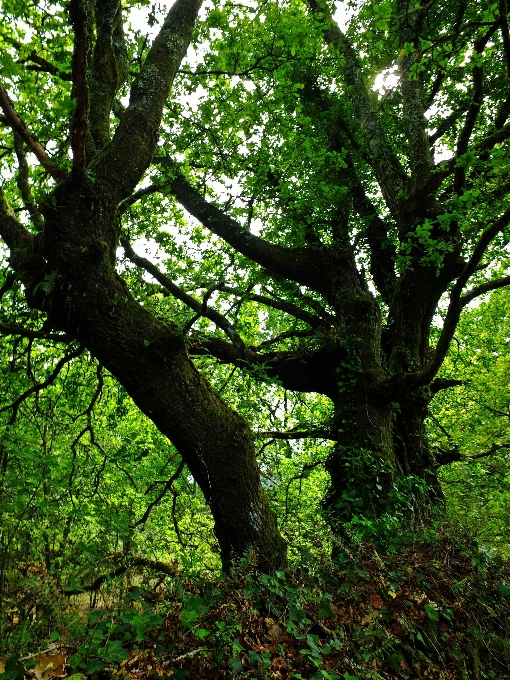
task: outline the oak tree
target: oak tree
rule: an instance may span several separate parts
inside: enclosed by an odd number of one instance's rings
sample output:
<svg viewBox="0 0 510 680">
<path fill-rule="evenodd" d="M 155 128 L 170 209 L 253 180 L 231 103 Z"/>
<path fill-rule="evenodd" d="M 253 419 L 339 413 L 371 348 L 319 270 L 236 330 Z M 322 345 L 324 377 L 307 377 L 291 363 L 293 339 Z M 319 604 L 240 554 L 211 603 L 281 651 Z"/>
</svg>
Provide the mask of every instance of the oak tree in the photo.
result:
<svg viewBox="0 0 510 680">
<path fill-rule="evenodd" d="M 447 3 L 400 0 L 339 5 L 325 0 L 242 2 L 177 0 L 165 15 L 152 5 L 146 34 L 132 26 L 129 13 L 148 4 L 142 1 L 123 8 L 117 0 L 72 0 L 66 5 L 9 1 L 2 5 L 1 116 L 2 179 L 0 234 L 7 249 L 2 296 L 19 289 L 29 312 L 4 306 L 2 334 L 70 344 L 69 354 L 85 348 L 120 382 L 136 404 L 176 446 L 210 506 L 224 566 L 254 546 L 263 569 L 282 565 L 286 548 L 260 481 L 253 434 L 246 419 L 230 406 L 206 377 L 214 369 L 238 381 L 255 379 L 291 393 L 324 395 L 332 404 L 331 416 L 317 428 L 272 433 L 273 438 L 319 437 L 332 442 L 326 465 L 332 482 L 322 507 L 336 533 L 357 513 L 378 516 L 398 497 L 413 521 L 426 521 L 430 508 L 442 502 L 437 468 L 454 460 L 458 451 L 435 456 L 426 438 L 424 423 L 434 394 L 459 384 L 457 377 L 438 376 L 463 310 L 472 301 L 510 283 L 507 273 L 510 46 L 507 0 Z"/>
</svg>

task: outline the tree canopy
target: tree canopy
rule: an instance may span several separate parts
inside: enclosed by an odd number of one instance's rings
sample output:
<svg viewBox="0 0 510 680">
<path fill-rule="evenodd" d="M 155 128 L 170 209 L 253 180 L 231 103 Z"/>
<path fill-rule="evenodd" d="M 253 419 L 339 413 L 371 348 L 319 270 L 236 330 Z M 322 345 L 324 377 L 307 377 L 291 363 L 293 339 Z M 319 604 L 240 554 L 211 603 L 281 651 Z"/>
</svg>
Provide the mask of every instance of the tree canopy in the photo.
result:
<svg viewBox="0 0 510 680">
<path fill-rule="evenodd" d="M 1 4 L 0 139 L 2 178 L 0 225 L 4 263 L 0 288 L 4 397 L 0 496 L 16 505 L 16 484 L 33 476 L 34 495 L 50 526 L 52 514 L 64 501 L 70 512 L 60 520 L 64 537 L 72 531 L 74 517 L 101 516 L 109 506 L 119 519 L 125 549 L 159 502 L 168 505 L 179 544 L 177 497 L 189 494 L 188 519 L 211 531 L 203 506 L 209 507 L 224 569 L 252 548 L 262 570 L 285 565 L 287 547 L 302 549 L 302 534 L 278 529 L 289 516 L 289 491 L 312 475 L 315 484 L 298 499 L 310 539 L 314 522 L 327 522 L 333 537 L 343 540 L 347 524 L 385 516 L 412 528 L 427 522 L 432 510 L 444 504 L 438 469 L 464 458 L 461 436 L 433 446 L 424 426 L 435 395 L 460 385 L 467 371 L 445 360 L 463 313 L 480 298 L 508 285 L 510 44 L 507 2 L 387 2 L 331 3 L 324 0 L 244 2 L 177 0 L 169 10 L 141 1 L 125 7 L 116 0 L 23 3 L 14 0 Z M 111 503 L 108 488 L 125 487 L 122 500 Z M 145 7 L 149 22 L 142 29 L 133 19 Z M 60 559 L 58 548 L 47 543 L 46 556 Z"/>
</svg>

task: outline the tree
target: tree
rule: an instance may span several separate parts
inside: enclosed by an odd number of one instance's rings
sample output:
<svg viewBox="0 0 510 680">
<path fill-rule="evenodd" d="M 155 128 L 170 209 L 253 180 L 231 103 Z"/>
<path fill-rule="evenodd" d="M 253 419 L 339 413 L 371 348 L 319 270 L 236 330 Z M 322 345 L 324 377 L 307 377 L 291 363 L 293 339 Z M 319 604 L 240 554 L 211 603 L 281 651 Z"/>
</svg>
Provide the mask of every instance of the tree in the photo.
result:
<svg viewBox="0 0 510 680">
<path fill-rule="evenodd" d="M 1 294 L 18 302 L 6 310 L 2 333 L 70 344 L 67 357 L 84 347 L 119 381 L 137 405 L 176 446 L 210 506 L 224 566 L 253 546 L 264 569 L 284 563 L 285 548 L 260 480 L 253 438 L 248 422 L 229 406 L 206 378 L 226 365 L 237 380 L 255 379 L 295 393 L 317 393 L 330 399 L 333 414 L 318 429 L 270 433 L 273 438 L 321 437 L 334 441 L 327 463 L 332 485 L 323 506 L 336 533 L 358 512 L 380 516 L 397 497 L 420 522 L 442 497 L 436 471 L 442 461 L 429 449 L 424 424 L 430 401 L 438 391 L 460 384 L 458 379 L 437 377 L 464 307 L 478 296 L 510 284 L 506 269 L 509 214 L 507 189 L 510 41 L 506 3 L 368 2 L 350 7 L 351 18 L 345 31 L 333 18 L 333 6 L 322 0 L 234 3 L 177 0 L 164 19 L 152 7 L 148 24 L 160 26 L 153 40 L 128 28 L 119 2 L 71 0 L 68 8 L 50 3 L 4 3 L 1 34 L 4 48 L 0 96 L 5 187 L 1 195 L 0 234 L 10 252 Z M 140 239 L 157 243 L 164 260 L 159 265 L 139 254 Z M 429 346 L 436 313 L 444 316 L 438 340 Z M 184 60 L 192 39 L 196 57 Z"/>
</svg>

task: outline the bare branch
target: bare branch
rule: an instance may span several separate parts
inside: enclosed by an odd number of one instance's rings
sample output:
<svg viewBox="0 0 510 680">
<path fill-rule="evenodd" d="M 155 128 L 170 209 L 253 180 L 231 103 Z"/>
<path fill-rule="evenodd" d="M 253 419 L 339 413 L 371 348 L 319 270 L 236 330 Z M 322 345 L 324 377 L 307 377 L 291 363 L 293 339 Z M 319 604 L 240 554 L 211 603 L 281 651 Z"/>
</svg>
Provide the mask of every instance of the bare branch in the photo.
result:
<svg viewBox="0 0 510 680">
<path fill-rule="evenodd" d="M 207 307 L 207 304 L 200 303 L 181 289 L 165 275 L 152 263 L 148 260 L 137 255 L 126 238 L 122 238 L 121 243 L 123 247 L 127 258 L 131 260 L 136 265 L 144 269 L 149 273 L 167 290 L 174 296 L 189 307 L 199 315 L 204 316 L 212 321 L 222 330 L 232 342 L 236 348 L 242 351 L 245 346 L 243 341 L 233 326 L 228 321 L 225 317 L 218 312 Z"/>
<path fill-rule="evenodd" d="M 73 336 L 66 334 L 59 334 L 37 330 L 28 329 L 20 326 L 12 326 L 0 323 L 0 333 L 7 335 L 15 335 L 35 339 L 42 339 L 60 342 L 68 343 L 73 340 Z"/>
<path fill-rule="evenodd" d="M 137 527 L 145 523 L 148 519 L 153 508 L 156 507 L 168 491 L 172 488 L 173 484 L 178 478 L 181 474 L 184 468 L 185 464 L 182 459 L 177 469 L 171 477 L 166 481 L 164 486 L 162 490 L 150 504 L 149 504 L 141 518 L 135 522 L 134 526 Z"/>
</svg>

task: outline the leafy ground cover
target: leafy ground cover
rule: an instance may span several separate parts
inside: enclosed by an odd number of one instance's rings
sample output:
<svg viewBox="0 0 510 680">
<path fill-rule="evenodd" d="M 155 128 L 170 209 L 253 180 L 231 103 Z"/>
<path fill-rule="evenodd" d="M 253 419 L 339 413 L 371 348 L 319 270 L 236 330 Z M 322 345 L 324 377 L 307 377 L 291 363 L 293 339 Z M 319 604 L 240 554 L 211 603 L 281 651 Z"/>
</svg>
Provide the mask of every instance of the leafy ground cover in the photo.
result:
<svg viewBox="0 0 510 680">
<path fill-rule="evenodd" d="M 34 568 L 25 580 L 26 597 L 31 601 L 31 614 L 20 619 L 20 603 L 12 608 L 9 638 L 0 661 L 1 680 L 30 677 L 40 680 L 68 676 L 75 680 L 117 678 L 189 678 L 249 678 L 350 680 L 370 678 L 510 679 L 510 569 L 505 564 L 488 561 L 485 555 L 445 535 L 413 543 L 389 555 L 379 554 L 370 543 L 339 551 L 335 565 L 329 560 L 318 561 L 316 572 L 293 568 L 270 575 L 253 573 L 246 559 L 229 578 L 200 580 L 179 572 L 164 577 L 152 570 L 125 572 L 122 577 L 104 580 L 99 593 L 70 597 L 57 590 L 54 577 Z"/>
</svg>

